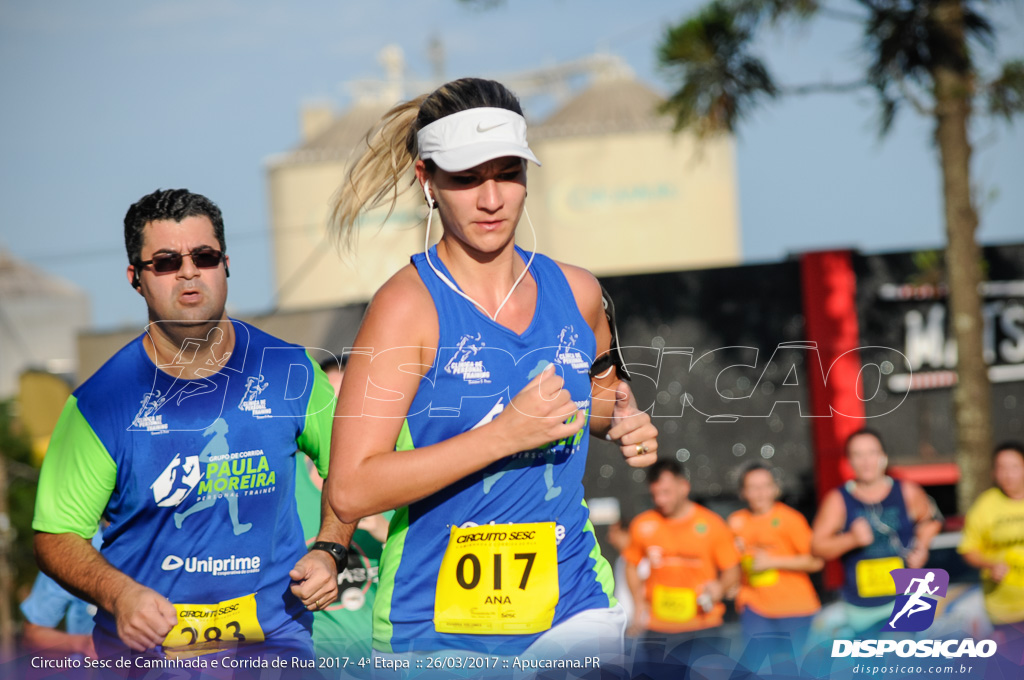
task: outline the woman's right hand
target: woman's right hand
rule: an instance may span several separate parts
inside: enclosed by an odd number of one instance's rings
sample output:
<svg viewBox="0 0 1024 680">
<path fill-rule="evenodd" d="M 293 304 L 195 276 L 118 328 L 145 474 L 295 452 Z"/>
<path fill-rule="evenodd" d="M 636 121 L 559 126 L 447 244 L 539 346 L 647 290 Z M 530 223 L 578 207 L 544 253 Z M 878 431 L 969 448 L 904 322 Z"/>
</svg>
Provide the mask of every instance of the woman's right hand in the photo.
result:
<svg viewBox="0 0 1024 680">
<path fill-rule="evenodd" d="M 503 434 L 517 452 L 531 450 L 577 434 L 586 425 L 586 411 L 577 408 L 569 392 L 564 387 L 564 379 L 556 373 L 554 364 L 549 364 L 522 389 L 512 400 L 509 407 L 503 410 L 494 421 L 496 425 L 502 428 Z"/>
</svg>

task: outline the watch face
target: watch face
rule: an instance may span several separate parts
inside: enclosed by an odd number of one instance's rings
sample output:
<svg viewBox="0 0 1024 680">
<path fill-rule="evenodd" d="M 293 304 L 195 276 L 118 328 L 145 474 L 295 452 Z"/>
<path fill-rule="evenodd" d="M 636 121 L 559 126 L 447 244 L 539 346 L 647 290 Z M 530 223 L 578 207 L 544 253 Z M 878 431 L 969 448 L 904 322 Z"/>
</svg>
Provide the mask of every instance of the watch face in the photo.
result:
<svg viewBox="0 0 1024 680">
<path fill-rule="evenodd" d="M 322 541 L 313 543 L 310 547 L 311 550 L 320 550 L 328 553 L 335 561 L 339 568 L 341 567 L 344 561 L 344 557 L 347 553 L 347 550 L 340 544 Z"/>
</svg>

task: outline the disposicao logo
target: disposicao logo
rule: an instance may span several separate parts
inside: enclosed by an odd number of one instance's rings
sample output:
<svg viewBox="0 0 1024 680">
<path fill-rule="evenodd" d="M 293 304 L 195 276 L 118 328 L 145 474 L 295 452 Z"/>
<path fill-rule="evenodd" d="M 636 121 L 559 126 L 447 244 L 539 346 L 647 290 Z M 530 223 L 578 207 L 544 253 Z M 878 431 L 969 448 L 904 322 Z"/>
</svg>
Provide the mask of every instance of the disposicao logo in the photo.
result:
<svg viewBox="0 0 1024 680">
<path fill-rule="evenodd" d="M 946 597 L 949 581 L 949 574 L 943 569 L 895 569 L 890 572 L 895 584 L 897 594 L 893 609 L 885 630 L 909 632 L 921 632 L 933 625 L 938 599 Z"/>
<path fill-rule="evenodd" d="M 941 569 L 894 569 L 890 573 L 894 581 L 897 595 L 890 616 L 882 631 L 915 633 L 925 631 L 934 623 L 938 599 L 946 597 L 949 583 L 949 573 Z M 997 644 L 991 640 L 975 640 L 969 638 L 961 640 L 953 639 L 934 640 L 930 639 L 834 640 L 831 657 L 879 657 L 891 652 L 901 657 L 985 658 L 992 656 L 997 650 Z"/>
</svg>

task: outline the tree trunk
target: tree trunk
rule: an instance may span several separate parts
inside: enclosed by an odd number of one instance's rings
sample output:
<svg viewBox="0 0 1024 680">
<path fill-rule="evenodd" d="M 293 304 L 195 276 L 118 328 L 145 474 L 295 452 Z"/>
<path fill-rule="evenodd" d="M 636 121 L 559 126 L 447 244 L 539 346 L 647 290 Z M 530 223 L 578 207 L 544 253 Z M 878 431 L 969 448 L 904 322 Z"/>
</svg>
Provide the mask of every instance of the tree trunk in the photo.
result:
<svg viewBox="0 0 1024 680">
<path fill-rule="evenodd" d="M 972 203 L 970 176 L 971 145 L 967 134 L 973 90 L 973 76 L 964 33 L 962 0 L 946 0 L 936 5 L 934 17 L 949 38 L 952 48 L 938 60 L 933 72 L 936 118 L 936 142 L 940 152 L 947 238 L 946 257 L 951 325 L 957 346 L 958 359 L 957 366 L 958 381 L 954 390 L 954 411 L 956 435 L 956 457 L 961 473 L 957 496 L 959 512 L 964 514 L 973 501 L 990 483 L 990 450 L 992 445 L 991 392 L 986 363 L 983 356 L 983 322 L 981 310 L 981 251 L 975 239 L 978 217 Z"/>
</svg>

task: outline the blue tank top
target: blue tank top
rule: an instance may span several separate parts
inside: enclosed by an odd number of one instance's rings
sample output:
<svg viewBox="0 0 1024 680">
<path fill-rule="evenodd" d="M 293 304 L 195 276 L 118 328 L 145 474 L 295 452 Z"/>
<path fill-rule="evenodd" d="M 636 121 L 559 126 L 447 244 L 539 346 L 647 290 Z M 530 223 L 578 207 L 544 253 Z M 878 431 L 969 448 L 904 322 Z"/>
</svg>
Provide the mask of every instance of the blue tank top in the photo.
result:
<svg viewBox="0 0 1024 680">
<path fill-rule="evenodd" d="M 845 485 L 839 488 L 846 510 L 845 531 L 849 531 L 852 522 L 859 517 L 864 517 L 872 527 L 874 539 L 870 545 L 850 551 L 841 558 L 844 570 L 843 596 L 846 601 L 857 606 L 868 607 L 882 605 L 893 601 L 893 595 L 864 597 L 858 589 L 858 564 L 870 560 L 879 560 L 876 564 L 890 566 L 883 559 L 897 557 L 905 559 L 914 535 L 914 523 L 908 514 L 900 483 L 894 480 L 889 494 L 879 504 L 866 504 L 853 496 Z M 864 583 L 870 577 L 870 565 L 862 565 L 860 589 L 871 593 L 870 586 Z"/>
<path fill-rule="evenodd" d="M 577 406 L 587 412 L 588 424 L 577 436 L 505 458 L 426 498 L 396 510 L 381 560 L 379 587 L 374 609 L 374 648 L 384 652 L 455 649 L 501 654 L 521 654 L 540 634 L 473 634 L 438 632 L 434 620 L 438 575 L 453 527 L 549 522 L 556 524 L 558 598 L 552 626 L 586 609 L 606 608 L 614 604 L 611 569 L 600 553 L 584 500 L 582 482 L 588 448 L 591 381 L 588 373 L 597 348 L 593 332 L 578 310 L 571 288 L 557 264 L 538 253 L 529 269 L 537 285 L 537 303 L 531 324 L 521 335 L 488 318 L 475 305 L 453 292 L 430 268 L 422 253 L 411 258 L 435 303 L 439 328 L 439 348 L 429 372 L 420 382 L 396 448 L 403 451 L 446 440 L 492 420 L 533 377 L 553 362 Z M 452 279 L 432 247 L 431 262 Z"/>
</svg>

